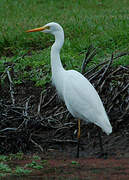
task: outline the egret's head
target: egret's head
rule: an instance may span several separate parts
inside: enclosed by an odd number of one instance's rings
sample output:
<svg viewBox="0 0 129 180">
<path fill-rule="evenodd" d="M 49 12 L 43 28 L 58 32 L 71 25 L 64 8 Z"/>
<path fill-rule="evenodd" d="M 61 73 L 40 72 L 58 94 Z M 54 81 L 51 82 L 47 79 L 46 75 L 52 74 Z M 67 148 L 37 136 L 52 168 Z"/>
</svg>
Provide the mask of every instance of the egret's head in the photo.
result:
<svg viewBox="0 0 129 180">
<path fill-rule="evenodd" d="M 25 31 L 28 32 L 35 32 L 40 31 L 45 33 L 49 33 L 54 35 L 58 32 L 62 32 L 63 30 L 63 29 L 58 23 L 52 22 L 50 23 L 49 23 L 42 27 L 29 30 Z"/>
</svg>

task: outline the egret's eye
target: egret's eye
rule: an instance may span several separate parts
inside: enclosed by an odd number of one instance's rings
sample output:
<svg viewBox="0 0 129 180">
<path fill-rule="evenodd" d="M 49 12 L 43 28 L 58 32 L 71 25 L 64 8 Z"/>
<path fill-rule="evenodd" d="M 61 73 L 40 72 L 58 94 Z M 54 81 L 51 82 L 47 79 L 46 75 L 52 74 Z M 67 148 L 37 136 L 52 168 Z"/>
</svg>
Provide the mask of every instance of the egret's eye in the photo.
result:
<svg viewBox="0 0 129 180">
<path fill-rule="evenodd" d="M 46 26 L 45 29 L 50 29 L 50 26 Z"/>
</svg>

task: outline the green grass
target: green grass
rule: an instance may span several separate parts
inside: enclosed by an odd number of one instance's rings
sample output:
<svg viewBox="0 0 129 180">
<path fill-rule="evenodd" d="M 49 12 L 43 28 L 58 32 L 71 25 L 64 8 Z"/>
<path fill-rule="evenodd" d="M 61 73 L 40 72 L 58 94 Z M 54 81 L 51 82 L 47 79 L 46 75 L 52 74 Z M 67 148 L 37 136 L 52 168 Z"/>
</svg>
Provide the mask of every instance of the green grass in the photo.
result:
<svg viewBox="0 0 129 180">
<path fill-rule="evenodd" d="M 11 169 L 8 165 L 1 162 L 0 165 L 0 172 L 3 171 L 1 172 L 6 172 L 7 173 L 11 172 Z"/>
<path fill-rule="evenodd" d="M 26 164 L 26 167 L 33 168 L 39 170 L 43 168 L 43 166 L 35 161 L 32 161 L 30 164 Z"/>
<path fill-rule="evenodd" d="M 4 155 L 0 155 L 0 162 L 3 161 L 7 162 L 5 161 L 16 160 L 23 160 L 24 158 L 24 154 L 21 152 L 19 152 L 15 154 L 9 154 L 8 156 Z"/>
<path fill-rule="evenodd" d="M 23 175 L 27 175 L 31 173 L 33 171 L 29 169 L 25 169 L 21 167 L 16 167 L 15 171 L 13 173 L 20 176 Z"/>
<path fill-rule="evenodd" d="M 95 58 L 93 63 L 97 63 L 110 56 L 112 52 L 120 52 L 129 50 L 129 0 L 102 0 L 104 1 L 92 0 L 87 1 L 85 0 L 68 0 L 70 1 L 59 0 L 61 1 L 53 0 L 48 1 L 44 0 L 28 0 L 24 1 L 14 0 L 6 0 L 4 1 L 0 1 L 0 30 L 1 28 L 0 37 L 0 72 L 4 72 L 8 62 L 15 64 L 14 68 L 15 74 L 13 81 L 16 83 L 20 83 L 25 80 L 31 80 L 35 82 L 37 86 L 42 86 L 51 79 L 50 66 L 50 47 L 54 41 L 54 37 L 39 32 L 35 33 L 25 33 L 25 30 L 45 25 L 46 23 L 54 21 L 59 23 L 63 26 L 65 33 L 65 42 L 61 54 L 61 58 L 63 63 L 67 69 L 73 69 L 80 70 L 81 65 L 84 55 L 84 53 L 88 46 L 92 44 L 99 49 L 99 52 Z M 124 65 L 129 65 L 129 57 L 120 58 L 115 65 L 123 64 Z M 26 57 L 21 56 L 27 53 Z"/>
<path fill-rule="evenodd" d="M 47 164 L 47 160 L 41 160 L 41 159 L 38 155 L 34 155 L 32 158 L 34 159 L 31 163 L 25 164 L 22 166 L 17 166 L 17 162 L 15 165 L 15 161 L 19 162 L 23 160 L 24 162 L 25 158 L 25 157 L 23 153 L 20 152 L 16 154 L 10 154 L 6 156 L 4 155 L 0 155 L 0 177 L 2 177 L 8 175 L 27 175 L 31 173 L 35 168 L 35 170 L 39 170 L 43 169 L 43 167 Z M 39 163 L 35 161 L 38 160 L 39 160 Z"/>
</svg>

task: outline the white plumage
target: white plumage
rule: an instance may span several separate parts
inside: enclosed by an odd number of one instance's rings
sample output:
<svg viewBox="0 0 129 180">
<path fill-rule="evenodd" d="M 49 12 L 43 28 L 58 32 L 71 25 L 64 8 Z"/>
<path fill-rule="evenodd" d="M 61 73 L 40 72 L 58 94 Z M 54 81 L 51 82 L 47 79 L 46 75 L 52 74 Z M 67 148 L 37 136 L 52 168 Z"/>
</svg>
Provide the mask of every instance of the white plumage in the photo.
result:
<svg viewBox="0 0 129 180">
<path fill-rule="evenodd" d="M 106 134 L 110 134 L 112 131 L 112 127 L 110 123 L 108 118 L 101 100 L 97 92 L 90 82 L 80 73 L 74 70 L 65 70 L 62 65 L 60 58 L 60 51 L 63 45 L 64 41 L 64 35 L 63 28 L 58 24 L 53 22 L 47 24 L 43 27 L 30 30 L 26 31 L 28 32 L 41 31 L 47 33 L 53 34 L 55 37 L 55 42 L 52 47 L 51 50 L 51 58 L 52 78 L 53 84 L 54 84 L 60 97 L 61 97 L 70 113 L 76 118 L 81 119 L 88 123 L 93 123 L 100 127 Z"/>
</svg>

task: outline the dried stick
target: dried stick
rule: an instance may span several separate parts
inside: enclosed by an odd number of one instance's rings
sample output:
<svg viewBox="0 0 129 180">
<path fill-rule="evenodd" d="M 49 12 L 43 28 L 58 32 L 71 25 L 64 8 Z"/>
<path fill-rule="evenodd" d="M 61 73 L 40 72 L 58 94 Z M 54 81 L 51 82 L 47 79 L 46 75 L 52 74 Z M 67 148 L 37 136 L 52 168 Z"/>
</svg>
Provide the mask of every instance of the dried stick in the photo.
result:
<svg viewBox="0 0 129 180">
<path fill-rule="evenodd" d="M 96 86 L 97 89 L 100 84 L 101 84 L 105 77 L 107 73 L 109 68 L 111 65 L 113 61 L 113 53 L 111 57 L 111 58 L 109 62 L 109 63 L 105 69 L 103 73 Z"/>
<path fill-rule="evenodd" d="M 129 68 L 125 67 L 121 65 L 120 67 L 123 69 L 124 69 L 129 72 Z"/>
<path fill-rule="evenodd" d="M 122 52 L 115 57 L 114 58 L 114 59 L 118 59 L 120 57 L 124 56 L 129 55 L 129 52 Z"/>
<path fill-rule="evenodd" d="M 85 70 L 86 67 L 89 62 L 93 59 L 94 56 L 96 55 L 96 48 L 94 48 L 91 46 L 88 48 L 88 50 L 83 61 L 83 60 L 82 67 L 81 67 L 81 73 L 84 74 Z M 91 51 L 93 49 L 93 52 L 91 53 Z M 90 53 L 91 53 L 91 54 Z M 88 56 L 89 56 L 89 57 Z"/>
<path fill-rule="evenodd" d="M 116 100 L 119 95 L 120 95 L 129 87 L 129 83 L 120 91 L 112 98 L 112 102 L 114 102 Z M 112 108 L 113 108 L 113 104 L 112 104 L 109 109 L 108 112 L 109 114 Z"/>
<path fill-rule="evenodd" d="M 29 119 L 31 118 L 29 117 L 28 116 L 28 108 L 29 102 L 31 98 L 31 95 L 27 100 L 25 105 L 25 109 L 24 114 L 23 114 L 25 118 L 24 123 L 25 121 L 25 128 L 27 128 L 27 124 Z"/>
<path fill-rule="evenodd" d="M 92 68 L 83 75 L 86 76 L 89 74 L 91 74 L 91 73 L 96 71 L 96 69 L 97 69 L 101 66 L 105 64 L 107 64 L 108 61 L 105 61 L 101 63 Z M 103 68 L 103 67 L 102 66 L 102 68 Z"/>
<path fill-rule="evenodd" d="M 73 140 L 65 139 L 67 140 L 62 139 L 64 140 L 58 139 L 54 139 L 50 140 L 45 140 L 41 142 L 44 143 L 77 143 L 77 140 Z"/>
<path fill-rule="evenodd" d="M 57 116 L 64 114 L 68 112 L 68 110 L 64 110 L 66 111 L 60 112 L 58 113 L 53 115 L 54 117 Z"/>
<path fill-rule="evenodd" d="M 77 143 L 79 141 L 73 140 L 68 140 L 70 139 L 65 140 L 55 139 L 51 140 L 58 143 Z"/>
<path fill-rule="evenodd" d="M 96 72 L 95 72 L 93 76 L 92 74 L 89 78 L 89 82 L 90 81 L 94 79 L 100 74 L 101 74 L 101 72 L 105 69 L 106 65 L 103 66 L 103 67 Z"/>
<path fill-rule="evenodd" d="M 129 103 L 126 108 L 124 113 L 122 114 L 118 120 L 118 122 L 119 122 L 123 121 L 121 120 L 129 111 Z"/>
<path fill-rule="evenodd" d="M 115 101 L 117 97 L 121 94 L 129 87 L 129 82 L 123 89 L 116 94 L 117 95 L 113 97 L 112 101 Z"/>
<path fill-rule="evenodd" d="M 13 84 L 10 74 L 9 70 L 8 69 L 6 70 L 10 84 L 10 93 L 13 106 L 15 104 L 14 93 L 13 88 Z M 9 68 L 9 67 L 8 66 L 8 68 Z"/>
<path fill-rule="evenodd" d="M 25 127 L 27 127 L 27 123 L 29 118 L 30 117 L 26 116 L 22 123 L 18 126 L 17 130 L 21 129 L 25 123 Z"/>
<path fill-rule="evenodd" d="M 101 92 L 106 81 L 109 77 L 111 77 L 116 73 L 122 70 L 122 66 L 119 67 L 108 75 L 103 82 L 100 88 L 101 89 L 100 92 Z M 123 69 L 124 69 L 124 68 L 123 67 Z"/>
<path fill-rule="evenodd" d="M 43 152 L 43 148 L 31 138 L 30 141 L 37 147 L 42 151 L 40 152 Z"/>
<path fill-rule="evenodd" d="M 119 71 L 123 69 L 122 68 L 121 66 L 119 67 L 109 74 L 106 79 L 107 79 L 112 76 Z"/>
<path fill-rule="evenodd" d="M 47 106 L 53 101 L 56 96 L 56 92 L 52 97 L 47 103 L 42 106 L 42 108 L 46 107 Z"/>
<path fill-rule="evenodd" d="M 84 73 L 84 71 L 86 67 L 87 61 L 87 59 L 90 53 L 92 48 L 94 48 L 91 46 L 93 45 L 89 46 L 88 50 L 85 55 L 85 57 L 82 64 L 81 71 L 83 75 Z"/>
<path fill-rule="evenodd" d="M 43 96 L 43 92 L 41 92 L 40 97 L 40 101 L 38 105 L 38 109 L 37 114 L 40 115 L 41 106 L 43 99 L 44 101 Z"/>
<path fill-rule="evenodd" d="M 99 64 L 92 68 L 83 75 L 86 76 L 90 73 L 93 72 L 95 72 L 96 69 L 105 64 L 109 62 L 111 59 L 107 59 L 109 60 L 106 60 L 103 62 Z M 113 60 L 117 59 L 123 56 L 129 55 L 129 52 L 123 52 L 119 54 L 115 57 L 113 57 Z"/>
<path fill-rule="evenodd" d="M 0 129 L 0 134 L 1 132 L 12 131 L 17 131 L 17 128 L 5 128 L 1 130 Z"/>
<path fill-rule="evenodd" d="M 25 106 L 25 112 L 24 110 L 23 115 L 27 117 L 28 115 L 28 108 L 29 102 L 31 98 L 31 95 L 27 100 Z"/>
</svg>

